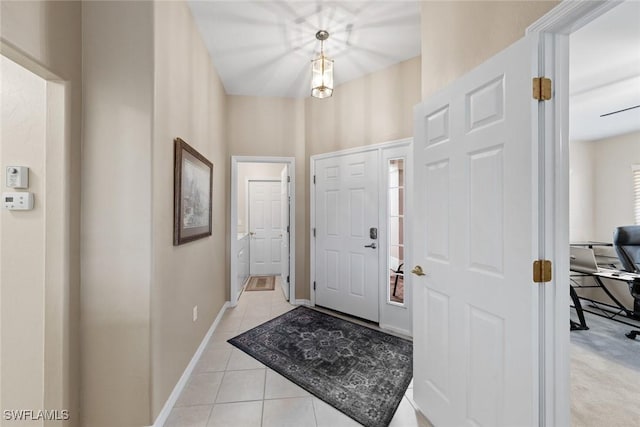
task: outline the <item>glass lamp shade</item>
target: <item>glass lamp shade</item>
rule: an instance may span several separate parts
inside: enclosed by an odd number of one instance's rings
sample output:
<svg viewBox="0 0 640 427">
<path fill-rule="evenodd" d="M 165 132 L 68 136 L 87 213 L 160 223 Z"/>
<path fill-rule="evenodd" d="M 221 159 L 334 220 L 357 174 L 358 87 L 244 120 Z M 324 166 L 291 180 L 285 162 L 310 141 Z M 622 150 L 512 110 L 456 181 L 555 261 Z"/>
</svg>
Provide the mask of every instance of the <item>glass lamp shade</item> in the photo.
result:
<svg viewBox="0 0 640 427">
<path fill-rule="evenodd" d="M 328 59 L 323 55 L 312 61 L 311 97 L 326 98 L 332 96 L 333 88 L 333 60 Z"/>
</svg>

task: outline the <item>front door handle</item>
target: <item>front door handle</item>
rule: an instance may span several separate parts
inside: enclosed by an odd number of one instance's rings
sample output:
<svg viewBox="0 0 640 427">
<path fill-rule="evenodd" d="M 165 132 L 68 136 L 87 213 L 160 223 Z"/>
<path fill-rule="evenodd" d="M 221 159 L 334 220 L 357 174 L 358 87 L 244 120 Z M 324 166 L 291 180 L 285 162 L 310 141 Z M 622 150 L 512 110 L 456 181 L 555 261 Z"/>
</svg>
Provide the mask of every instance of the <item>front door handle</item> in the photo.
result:
<svg viewBox="0 0 640 427">
<path fill-rule="evenodd" d="M 375 249 L 377 246 L 375 242 L 371 243 L 370 245 L 366 245 L 363 247 L 367 248 L 370 248 Z"/>
</svg>

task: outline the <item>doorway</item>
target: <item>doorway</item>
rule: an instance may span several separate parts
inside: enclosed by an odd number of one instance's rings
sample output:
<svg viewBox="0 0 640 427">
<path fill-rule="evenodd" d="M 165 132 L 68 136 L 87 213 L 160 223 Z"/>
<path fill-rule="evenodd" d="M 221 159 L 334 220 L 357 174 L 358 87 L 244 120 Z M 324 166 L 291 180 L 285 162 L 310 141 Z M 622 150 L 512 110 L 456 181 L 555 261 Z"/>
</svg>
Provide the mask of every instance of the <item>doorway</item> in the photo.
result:
<svg viewBox="0 0 640 427">
<path fill-rule="evenodd" d="M 622 267 L 612 241 L 616 227 L 640 223 L 634 216 L 634 201 L 640 199 L 634 188 L 634 167 L 640 163 L 640 91 L 640 3 L 626 1 L 569 35 L 570 81 L 569 106 L 569 231 L 572 260 L 568 271 L 575 300 L 570 312 L 572 323 L 570 339 L 571 412 L 574 425 L 633 425 L 640 417 L 640 409 L 634 400 L 640 393 L 640 340 L 631 340 L 625 336 L 631 329 L 640 330 L 640 322 L 619 308 L 634 310 L 634 300 L 627 281 L 599 277 L 572 259 L 591 255 L 598 268 L 619 271 Z"/>
<path fill-rule="evenodd" d="M 540 378 L 541 397 L 540 406 L 541 421 L 549 425 L 569 425 L 572 394 L 569 380 L 570 366 L 570 343 L 568 323 L 569 290 L 570 202 L 570 167 L 569 163 L 570 151 L 570 39 L 571 35 L 612 9 L 620 6 L 621 2 L 574 2 L 566 1 L 557 6 L 527 29 L 527 34 L 536 34 L 540 40 L 539 58 L 544 58 L 544 65 L 538 69 L 539 74 L 552 79 L 553 99 L 546 108 L 542 106 L 542 123 L 538 130 L 546 136 L 543 148 L 544 162 L 541 166 L 546 175 L 544 191 L 540 195 L 540 201 L 545 207 L 544 223 L 546 230 L 544 244 L 545 258 L 553 261 L 553 272 L 552 287 L 548 287 L 541 295 L 545 303 L 541 310 L 543 321 L 541 330 L 540 357 L 546 372 L 545 376 Z"/>
<path fill-rule="evenodd" d="M 230 245 L 231 251 L 230 299 L 232 306 L 236 304 L 250 275 L 259 276 L 279 276 L 278 282 L 287 300 L 295 302 L 295 232 L 295 221 L 290 220 L 295 217 L 295 159 L 287 157 L 262 157 L 232 156 Z"/>
<path fill-rule="evenodd" d="M 0 57 L 1 96 L 0 163 L 3 202 L 0 214 L 0 321 L 0 376 L 2 380 L 1 407 L 6 408 L 63 408 L 63 398 L 72 394 L 67 367 L 72 359 L 69 342 L 74 340 L 69 304 L 70 226 L 68 219 L 70 215 L 68 156 L 71 140 L 66 108 L 70 105 L 69 86 L 58 77 L 16 50 L 0 42 L 3 53 Z M 16 196 L 8 193 L 30 193 L 33 198 L 33 207 L 23 210 L 8 210 L 4 202 Z M 28 168 L 27 178 L 15 187 L 10 184 L 6 173 L 10 166 Z M 29 339 L 25 340 L 24 330 L 29 330 Z M 16 304 L 16 300 L 29 303 Z"/>
</svg>

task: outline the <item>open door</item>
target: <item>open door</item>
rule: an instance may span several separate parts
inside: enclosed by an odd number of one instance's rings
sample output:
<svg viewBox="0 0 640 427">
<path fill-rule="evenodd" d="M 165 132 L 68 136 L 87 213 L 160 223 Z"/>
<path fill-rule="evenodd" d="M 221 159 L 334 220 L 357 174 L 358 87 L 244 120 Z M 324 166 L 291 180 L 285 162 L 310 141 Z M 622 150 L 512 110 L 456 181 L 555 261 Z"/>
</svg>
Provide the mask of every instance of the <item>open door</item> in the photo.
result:
<svg viewBox="0 0 640 427">
<path fill-rule="evenodd" d="M 414 398 L 421 411 L 437 426 L 537 426 L 539 418 L 539 375 L 538 286 L 532 279 L 532 264 L 539 251 L 539 201 L 538 102 L 532 96 L 532 79 L 537 71 L 538 39 L 529 35 L 415 107 L 414 171 L 416 219 L 413 223 L 413 250 L 414 296 Z"/>
<path fill-rule="evenodd" d="M 281 260 L 281 281 L 286 300 L 289 300 L 290 288 L 289 252 L 290 242 L 289 238 L 290 232 L 290 215 L 289 208 L 290 202 L 288 165 L 285 165 L 281 171 L 280 180 L 280 190 L 281 210 L 280 212 L 282 229 Z"/>
</svg>

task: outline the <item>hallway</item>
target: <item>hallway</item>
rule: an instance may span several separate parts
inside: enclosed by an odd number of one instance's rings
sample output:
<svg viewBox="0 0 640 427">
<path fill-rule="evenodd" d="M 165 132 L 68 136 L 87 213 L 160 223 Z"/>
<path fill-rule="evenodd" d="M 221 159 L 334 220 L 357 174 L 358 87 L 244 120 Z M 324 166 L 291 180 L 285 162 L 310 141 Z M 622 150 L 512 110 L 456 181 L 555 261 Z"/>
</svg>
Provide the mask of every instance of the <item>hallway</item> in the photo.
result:
<svg viewBox="0 0 640 427">
<path fill-rule="evenodd" d="M 295 308 L 284 299 L 278 277 L 275 291 L 244 292 L 237 306 L 227 310 L 207 346 L 190 379 L 173 409 L 165 427 L 219 427 L 223 426 L 244 427 L 323 427 L 347 427 L 361 425 L 226 342 L 230 338 Z M 429 423 L 416 413 L 411 403 L 412 389 L 410 385 L 391 423 L 390 427 L 428 427 Z"/>
</svg>

